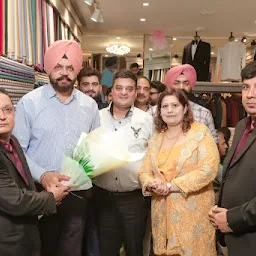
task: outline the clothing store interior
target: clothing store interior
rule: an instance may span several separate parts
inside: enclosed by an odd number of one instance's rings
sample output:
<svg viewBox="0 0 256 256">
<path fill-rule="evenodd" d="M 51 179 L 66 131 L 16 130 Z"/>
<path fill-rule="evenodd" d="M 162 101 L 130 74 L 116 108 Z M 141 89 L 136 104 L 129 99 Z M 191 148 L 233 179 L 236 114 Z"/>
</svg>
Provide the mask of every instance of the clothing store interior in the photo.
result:
<svg viewBox="0 0 256 256">
<path fill-rule="evenodd" d="M 92 96 L 94 92 L 85 93 L 94 99 L 105 116 L 102 120 L 116 131 L 122 126 L 121 121 L 125 123 L 134 122 L 124 118 L 138 112 L 131 107 L 128 113 L 119 120 L 113 113 L 115 105 L 111 105 L 110 92 L 116 97 L 112 85 L 116 73 L 129 69 L 139 81 L 140 77 L 150 83 L 166 84 L 168 72 L 184 64 L 190 64 L 196 72 L 196 82 L 187 96 L 189 101 L 198 104 L 211 113 L 214 126 L 209 128 L 216 142 L 218 142 L 216 131 L 222 131 L 229 148 L 232 144 L 235 128 L 239 121 L 249 116 L 242 104 L 242 87 L 241 70 L 248 64 L 256 60 L 256 26 L 255 1 L 236 1 L 232 0 L 214 1 L 196 0 L 192 1 L 162 0 L 0 0 L 0 87 L 6 90 L 11 99 L 16 115 L 18 103 L 24 97 L 51 84 L 49 77 L 49 59 L 54 59 L 57 55 L 45 57 L 52 44 L 59 40 L 75 41 L 82 50 L 80 57 L 83 69 L 95 69 L 101 73 L 99 78 L 101 89 L 97 99 Z M 157 227 L 153 225 L 153 241 L 150 234 L 148 253 L 143 246 L 144 256 L 155 255 L 191 255 L 196 256 L 216 255 L 213 251 L 190 252 L 183 249 L 172 254 L 171 238 L 168 243 L 171 249 L 162 250 L 161 239 L 154 242 L 154 235 L 159 238 Z M 108 244 L 100 241 L 103 251 L 99 254 L 93 249 L 83 255 L 106 256 L 115 256 L 118 248 L 118 255 L 137 256 L 134 252 L 136 246 L 125 238 L 118 245 L 110 243 L 112 247 L 108 250 Z M 131 125 L 131 140 L 153 134 L 144 135 L 143 126 L 148 122 L 152 122 L 158 113 L 157 102 L 149 98 L 143 111 L 150 113 L 150 120 L 140 126 Z M 144 173 L 141 179 L 142 186 L 134 185 L 134 191 L 123 188 L 121 182 L 114 191 L 110 185 L 105 185 L 103 178 L 99 177 L 95 184 L 99 187 L 95 194 L 105 196 L 104 191 L 111 191 L 118 199 L 121 193 L 133 193 L 139 189 L 143 191 Z M 65 153 L 74 146 L 73 137 L 78 136 L 77 131 L 62 132 L 69 145 L 63 152 Z M 24 140 L 29 133 L 20 134 L 18 128 L 14 128 L 14 133 L 24 151 Z M 35 152 L 30 151 L 30 140 L 28 140 L 25 151 L 32 159 Z M 84 93 L 79 84 L 84 75 L 79 76 L 73 86 Z M 28 122 L 38 120 L 30 116 L 20 131 L 29 128 Z M 148 98 L 158 93 L 161 98 L 160 90 L 156 92 L 152 84 Z M 68 52 L 62 52 L 62 60 L 72 61 Z M 53 127 L 56 117 L 42 120 Z M 198 118 L 207 119 L 205 112 L 197 109 Z M 5 214 L 0 201 L 0 222 Z M 107 113 L 111 113 L 114 121 L 110 126 Z M 115 169 L 115 183 L 122 179 Z M 42 151 L 49 151 L 53 154 L 52 147 L 46 145 Z M 148 146 L 147 137 L 138 147 Z M 23 110 L 30 111 L 28 101 L 25 105 L 26 97 Z M 82 255 L 76 252 L 72 254 L 59 253 L 54 255 Z M 22 123 L 17 115 L 15 119 L 16 125 Z M 75 198 L 80 198 L 80 194 L 69 192 Z M 98 128 L 97 121 L 93 121 L 91 127 Z M 120 142 L 119 137 L 111 137 L 111 143 L 115 140 Z M 186 75 L 185 65 L 179 75 Z M 69 116 L 63 114 L 63 125 Z M 19 255 L 5 252 L 1 254 L 1 248 L 0 255 Z M 139 112 L 141 120 L 149 120 Z M 39 134 L 31 132 L 31 140 Z M 171 136 L 170 141 L 175 138 L 175 144 L 180 138 Z M 90 137 L 98 142 L 97 134 Z M 123 147 L 121 151 L 113 150 L 117 155 L 122 153 Z M 109 172 L 105 174 L 109 181 L 111 177 Z M 45 173 L 37 179 L 42 182 Z M 90 100 L 91 114 L 94 105 Z M 36 106 L 34 111 L 44 111 Z M 57 207 L 65 204 L 59 200 Z M 217 247 L 218 255 L 224 255 Z M 94 119 L 99 118 L 97 109 Z M 46 125 L 49 131 L 48 125 L 40 122 L 40 126 Z M 168 157 L 173 154 L 171 147 Z M 53 163 L 52 171 L 57 171 Z M 28 167 L 33 169 L 29 160 Z M 41 255 L 53 255 L 46 252 Z M 94 118 L 88 117 L 85 122 Z M 110 139 L 104 138 L 107 144 Z M 221 163 L 225 156 L 221 155 Z M 113 62 L 115 67 L 110 69 Z M 110 111 L 104 112 L 105 107 Z M 0 247 L 2 242 L 0 234 Z M 79 132 L 84 131 L 79 127 Z M 203 127 L 199 132 L 204 132 Z M 102 154 L 107 152 L 102 149 Z M 120 162 L 117 168 L 121 168 Z M 129 179 L 128 173 L 125 179 Z M 136 184 L 140 182 L 136 179 Z"/>
</svg>

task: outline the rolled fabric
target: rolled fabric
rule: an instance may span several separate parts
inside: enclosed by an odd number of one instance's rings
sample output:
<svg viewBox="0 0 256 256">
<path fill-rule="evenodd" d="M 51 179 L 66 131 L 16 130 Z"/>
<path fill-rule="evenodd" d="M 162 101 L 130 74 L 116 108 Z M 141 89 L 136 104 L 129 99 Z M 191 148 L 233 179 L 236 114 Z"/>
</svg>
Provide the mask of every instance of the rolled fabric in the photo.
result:
<svg viewBox="0 0 256 256">
<path fill-rule="evenodd" d="M 190 81 L 190 86 L 191 84 L 192 90 L 194 88 L 197 80 L 197 75 L 195 70 L 194 67 L 188 64 L 184 64 L 186 65 L 179 65 L 170 69 L 167 73 L 165 79 L 165 85 L 168 89 L 171 88 L 171 87 L 176 79 L 182 74 Z"/>
<path fill-rule="evenodd" d="M 44 68 L 47 74 L 50 75 L 55 66 L 56 66 L 63 57 L 65 55 L 71 63 L 73 67 L 75 72 L 78 74 L 80 71 L 82 67 L 83 57 L 83 53 L 81 48 L 77 42 L 76 41 L 66 40 L 58 40 L 60 41 L 56 41 L 46 50 L 44 58 Z"/>
</svg>

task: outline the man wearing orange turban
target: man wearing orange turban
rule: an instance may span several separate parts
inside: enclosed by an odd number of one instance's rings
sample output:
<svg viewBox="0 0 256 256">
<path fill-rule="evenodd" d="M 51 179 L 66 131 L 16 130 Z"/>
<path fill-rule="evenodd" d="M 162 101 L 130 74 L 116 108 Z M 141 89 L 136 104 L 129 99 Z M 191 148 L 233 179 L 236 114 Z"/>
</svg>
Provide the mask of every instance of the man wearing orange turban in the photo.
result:
<svg viewBox="0 0 256 256">
<path fill-rule="evenodd" d="M 44 61 L 45 70 L 49 76 L 50 83 L 40 87 L 25 95 L 18 103 L 16 109 L 16 124 L 13 132 L 19 141 L 24 151 L 33 177 L 41 189 L 48 191 L 51 186 L 63 187 L 67 190 L 70 189 L 61 183 L 71 178 L 61 174 L 63 157 L 72 155 L 73 151 L 82 132 L 88 133 L 100 126 L 99 114 L 97 104 L 93 99 L 74 88 L 74 84 L 78 74 L 82 66 L 83 53 L 79 45 L 74 41 L 55 41 L 46 51 Z M 85 217 L 87 209 L 87 191 L 76 191 L 75 195 L 70 193 L 60 202 L 58 202 L 57 213 L 51 216 L 45 215 L 39 220 L 39 229 L 41 237 L 41 256 L 64 256 L 68 255 L 77 256 L 81 256 L 84 233 Z"/>
<path fill-rule="evenodd" d="M 165 79 L 165 86 L 168 88 L 177 88 L 182 89 L 186 92 L 188 96 L 190 96 L 192 92 L 192 90 L 195 86 L 197 79 L 196 71 L 195 71 L 194 67 L 188 64 L 184 64 L 186 65 L 179 65 L 172 68 L 167 72 Z M 211 112 L 206 108 L 194 102 L 190 101 L 189 100 L 193 114 L 194 120 L 201 123 L 205 124 L 209 129 L 216 143 L 218 143 L 218 138 L 215 127 L 213 118 Z"/>
</svg>

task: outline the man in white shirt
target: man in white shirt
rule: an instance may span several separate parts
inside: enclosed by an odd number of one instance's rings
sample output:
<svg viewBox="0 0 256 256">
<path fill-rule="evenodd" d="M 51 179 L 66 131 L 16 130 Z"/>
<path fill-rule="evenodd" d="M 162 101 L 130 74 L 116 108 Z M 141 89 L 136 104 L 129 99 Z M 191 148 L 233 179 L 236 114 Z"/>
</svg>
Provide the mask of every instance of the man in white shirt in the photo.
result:
<svg viewBox="0 0 256 256">
<path fill-rule="evenodd" d="M 99 227 L 101 256 L 117 255 L 123 242 L 125 247 L 126 256 L 141 256 L 143 253 L 143 241 L 146 225 L 146 219 L 149 209 L 149 205 L 142 195 L 141 188 L 138 178 L 138 173 L 143 159 L 137 161 L 102 175 L 96 179 L 95 198 L 98 204 L 98 223 Z M 123 131 L 125 135 L 124 138 L 127 142 L 129 148 L 129 152 L 136 153 L 146 153 L 147 142 L 152 135 L 153 131 L 153 118 L 142 110 L 134 107 L 134 103 L 136 96 L 136 86 L 137 80 L 136 76 L 129 71 L 122 71 L 117 73 L 114 77 L 112 92 L 112 102 L 109 107 L 100 111 L 101 124 L 104 129 L 111 131 Z"/>
<path fill-rule="evenodd" d="M 150 100 L 150 93 L 151 85 L 149 79 L 144 76 L 140 76 L 142 77 L 138 77 L 137 82 L 137 97 L 135 101 L 135 106 L 140 109 L 148 113 L 153 117 L 155 116 L 156 110 L 156 106 L 153 106 L 149 104 Z"/>
</svg>

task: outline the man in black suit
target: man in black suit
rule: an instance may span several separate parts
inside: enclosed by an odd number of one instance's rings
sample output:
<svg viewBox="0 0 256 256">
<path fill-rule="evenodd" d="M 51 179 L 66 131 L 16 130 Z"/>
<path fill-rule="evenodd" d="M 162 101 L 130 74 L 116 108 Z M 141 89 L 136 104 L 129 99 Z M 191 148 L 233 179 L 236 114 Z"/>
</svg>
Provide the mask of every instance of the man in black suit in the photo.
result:
<svg viewBox="0 0 256 256">
<path fill-rule="evenodd" d="M 25 157 L 17 139 L 11 135 L 12 130 L 14 126 L 14 107 L 8 94 L 4 89 L 0 88 L 0 225 L 1 229 L 0 234 L 0 256 L 40 256 L 40 242 L 39 233 L 37 227 L 37 223 L 38 215 L 43 215 L 56 212 L 56 202 L 60 203 L 61 199 L 67 195 L 66 187 L 59 187 L 53 186 L 46 192 L 44 191 L 39 193 L 35 191 L 35 186 L 26 161 Z"/>
<path fill-rule="evenodd" d="M 241 73 L 243 83 L 242 94 L 242 102 L 245 109 L 250 116 L 240 121 L 237 125 L 231 148 L 225 160 L 223 171 L 224 171 L 218 206 L 213 207 L 209 213 L 210 220 L 214 227 L 220 231 L 220 236 L 222 244 L 226 243 L 229 256 L 255 255 L 256 249 L 256 166 L 255 162 L 256 152 L 256 62 L 252 62 L 245 67 Z"/>
<path fill-rule="evenodd" d="M 211 55 L 211 47 L 209 43 L 205 42 L 204 42 L 199 39 L 200 40 L 194 40 L 188 44 L 184 47 L 182 62 L 182 64 L 188 64 L 192 65 L 195 69 L 197 74 L 197 81 L 209 81 L 209 71 Z"/>
</svg>

